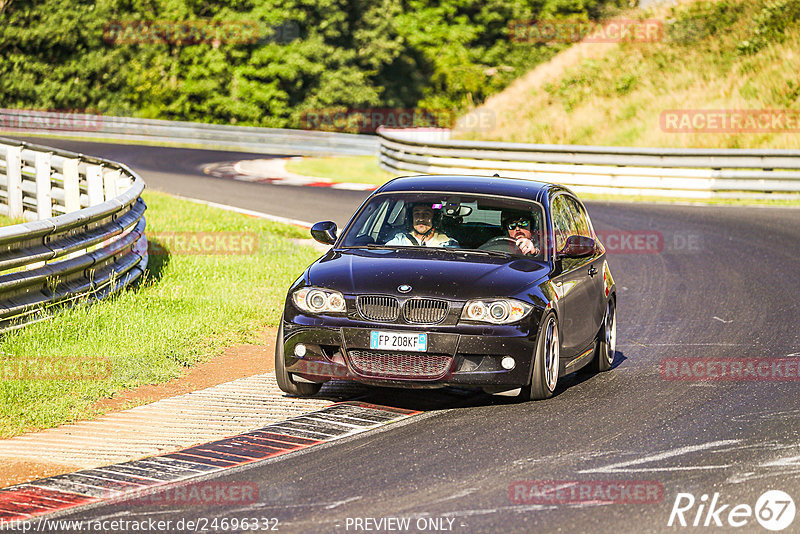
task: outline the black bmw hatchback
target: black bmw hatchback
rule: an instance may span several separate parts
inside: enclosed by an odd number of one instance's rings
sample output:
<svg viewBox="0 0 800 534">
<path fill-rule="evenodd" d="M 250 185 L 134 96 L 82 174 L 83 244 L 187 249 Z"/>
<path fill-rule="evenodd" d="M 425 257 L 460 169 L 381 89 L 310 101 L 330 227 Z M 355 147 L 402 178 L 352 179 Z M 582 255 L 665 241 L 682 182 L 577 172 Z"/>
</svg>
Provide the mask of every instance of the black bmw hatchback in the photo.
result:
<svg viewBox="0 0 800 534">
<path fill-rule="evenodd" d="M 616 334 L 616 287 L 606 260 L 605 249 L 596 236 L 586 208 L 571 191 L 559 185 L 519 179 L 460 176 L 417 176 L 394 179 L 378 189 L 361 205 L 340 236 L 333 222 L 319 222 L 310 230 L 314 239 L 333 247 L 305 271 L 289 288 L 276 345 L 275 364 L 277 383 L 286 394 L 313 396 L 328 379 L 353 380 L 372 385 L 417 388 L 452 386 L 481 388 L 491 394 L 517 395 L 522 399 L 545 399 L 552 396 L 560 376 L 585 368 L 598 372 L 612 368 Z"/>
</svg>

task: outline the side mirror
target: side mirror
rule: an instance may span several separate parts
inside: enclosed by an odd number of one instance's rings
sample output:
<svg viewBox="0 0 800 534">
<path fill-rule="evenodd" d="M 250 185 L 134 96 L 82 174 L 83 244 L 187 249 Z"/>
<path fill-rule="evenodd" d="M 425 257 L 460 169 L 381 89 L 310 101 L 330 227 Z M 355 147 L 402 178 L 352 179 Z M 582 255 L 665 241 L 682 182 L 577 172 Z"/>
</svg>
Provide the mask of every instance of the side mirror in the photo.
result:
<svg viewBox="0 0 800 534">
<path fill-rule="evenodd" d="M 321 221 L 323 222 L 318 222 L 313 225 L 310 231 L 313 238 L 318 242 L 329 245 L 333 245 L 337 238 L 337 224 L 331 221 Z"/>
<path fill-rule="evenodd" d="M 594 239 L 585 236 L 571 235 L 567 240 L 559 254 L 565 257 L 578 258 L 588 256 L 594 253 L 596 247 L 596 243 Z"/>
</svg>

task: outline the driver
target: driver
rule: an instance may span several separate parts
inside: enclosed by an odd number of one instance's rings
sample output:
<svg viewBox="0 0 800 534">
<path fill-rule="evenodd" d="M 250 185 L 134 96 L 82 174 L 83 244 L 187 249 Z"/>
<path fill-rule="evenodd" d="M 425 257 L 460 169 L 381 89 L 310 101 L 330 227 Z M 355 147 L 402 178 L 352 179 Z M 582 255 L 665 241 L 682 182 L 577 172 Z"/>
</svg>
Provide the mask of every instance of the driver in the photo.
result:
<svg viewBox="0 0 800 534">
<path fill-rule="evenodd" d="M 512 211 L 503 211 L 501 218 L 502 226 L 508 233 L 509 238 L 514 239 L 517 246 L 524 255 L 537 255 L 541 252 L 534 242 L 534 232 L 538 232 L 538 228 L 534 228 L 534 221 L 529 212 L 517 211 Z"/>
<path fill-rule="evenodd" d="M 414 203 L 411 209 L 410 224 L 410 231 L 397 233 L 386 245 L 424 246 L 429 247 L 459 247 L 458 242 L 445 234 L 436 230 L 434 220 L 434 211 L 430 203 Z"/>
</svg>

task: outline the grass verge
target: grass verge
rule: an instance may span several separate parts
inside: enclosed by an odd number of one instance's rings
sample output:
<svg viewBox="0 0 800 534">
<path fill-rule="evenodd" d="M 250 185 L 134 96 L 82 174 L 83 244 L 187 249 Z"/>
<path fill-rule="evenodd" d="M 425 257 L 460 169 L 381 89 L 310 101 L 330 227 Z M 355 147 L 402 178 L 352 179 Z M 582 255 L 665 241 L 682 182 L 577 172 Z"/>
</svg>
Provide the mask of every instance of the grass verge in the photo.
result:
<svg viewBox="0 0 800 534">
<path fill-rule="evenodd" d="M 347 182 L 371 184 L 379 186 L 397 176 L 380 168 L 377 157 L 373 156 L 343 156 L 341 157 L 307 157 L 287 162 L 286 167 L 288 171 L 302 175 L 331 179 L 340 182 Z"/>
<path fill-rule="evenodd" d="M 147 191 L 147 233 L 152 245 L 148 271 L 139 286 L 94 305 L 69 309 L 44 322 L 33 324 L 0 337 L 0 437 L 9 437 L 30 430 L 45 428 L 94 415 L 90 410 L 94 402 L 124 389 L 166 381 L 183 375 L 186 368 L 220 353 L 223 348 L 235 343 L 252 342 L 261 329 L 278 323 L 287 287 L 318 254 L 312 248 L 296 244 L 291 238 L 308 237 L 305 231 L 295 227 L 241 215 Z M 257 244 L 250 254 L 214 255 L 190 254 L 193 234 L 181 233 L 210 233 L 213 237 L 247 236 Z M 21 376 L 15 369 L 26 368 L 30 374 L 42 369 L 76 369 L 85 360 L 104 362 L 110 372 L 96 379 L 45 378 L 6 379 Z M 185 236 L 186 244 L 180 244 L 179 235 Z"/>
<path fill-rule="evenodd" d="M 800 48 L 800 0 L 697 0 L 674 6 L 661 6 L 645 16 L 663 21 L 665 35 L 656 42 L 622 42 L 617 45 L 582 43 L 586 56 L 558 73 L 541 66 L 538 76 L 527 77 L 491 98 L 472 113 L 493 118 L 491 126 L 455 131 L 458 138 L 516 142 L 626 146 L 727 148 L 800 148 L 797 126 L 784 119 L 771 128 L 719 127 L 722 123 L 712 110 L 734 110 L 775 111 L 774 117 L 796 117 L 800 107 L 800 86 L 797 59 Z M 666 128 L 666 120 L 661 114 L 684 109 L 690 117 L 695 110 L 701 119 L 709 112 L 709 131 Z M 550 62 L 556 64 L 569 54 L 569 50 Z M 468 124 L 482 124 L 486 122 L 464 121 Z"/>
<path fill-rule="evenodd" d="M 11 218 L 5 215 L 0 215 L 0 226 L 9 226 L 24 223 L 24 219 L 20 218 Z"/>
</svg>

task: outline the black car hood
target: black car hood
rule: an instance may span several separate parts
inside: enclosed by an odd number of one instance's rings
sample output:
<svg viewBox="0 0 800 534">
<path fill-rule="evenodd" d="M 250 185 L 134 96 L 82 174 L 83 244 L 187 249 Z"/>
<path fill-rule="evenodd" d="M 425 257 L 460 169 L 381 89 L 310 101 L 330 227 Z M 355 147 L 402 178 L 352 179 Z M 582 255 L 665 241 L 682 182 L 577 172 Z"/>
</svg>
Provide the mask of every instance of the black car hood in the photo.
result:
<svg viewBox="0 0 800 534">
<path fill-rule="evenodd" d="M 399 294 L 398 287 L 402 285 L 413 286 L 408 296 L 432 296 L 462 299 L 496 296 L 513 296 L 542 279 L 548 272 L 547 264 L 528 259 L 448 252 L 438 249 L 346 249 L 331 251 L 309 267 L 306 280 L 309 285 L 338 290 L 350 294 Z"/>
</svg>

